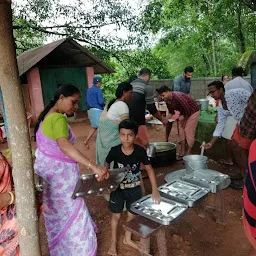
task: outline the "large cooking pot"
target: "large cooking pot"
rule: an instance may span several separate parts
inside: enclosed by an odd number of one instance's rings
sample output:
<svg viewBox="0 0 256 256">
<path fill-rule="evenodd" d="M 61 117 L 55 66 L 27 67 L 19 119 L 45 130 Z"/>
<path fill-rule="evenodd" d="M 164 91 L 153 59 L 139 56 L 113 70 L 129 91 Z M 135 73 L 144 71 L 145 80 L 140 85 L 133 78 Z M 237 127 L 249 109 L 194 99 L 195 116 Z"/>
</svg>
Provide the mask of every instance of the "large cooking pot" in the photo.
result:
<svg viewBox="0 0 256 256">
<path fill-rule="evenodd" d="M 198 104 L 201 111 L 205 111 L 208 110 L 209 102 L 209 100 L 207 99 L 199 99 L 195 101 L 198 103 Z"/>
<path fill-rule="evenodd" d="M 149 156 L 152 166 L 156 167 L 160 166 L 164 166 L 169 164 L 171 162 L 176 159 L 176 144 L 168 142 L 153 142 L 149 144 L 149 147 L 152 146 L 154 147 L 154 156 Z M 148 152 L 149 154 L 149 149 Z"/>
<path fill-rule="evenodd" d="M 150 157 L 151 158 L 156 156 L 156 149 L 154 145 L 152 144 L 151 144 L 147 147 L 146 151 L 149 158 Z"/>
<path fill-rule="evenodd" d="M 190 171 L 203 169 L 207 169 L 207 163 L 208 157 L 199 155 L 186 155 L 188 156 L 184 156 L 183 159 L 185 163 L 185 167 L 187 171 Z"/>
</svg>

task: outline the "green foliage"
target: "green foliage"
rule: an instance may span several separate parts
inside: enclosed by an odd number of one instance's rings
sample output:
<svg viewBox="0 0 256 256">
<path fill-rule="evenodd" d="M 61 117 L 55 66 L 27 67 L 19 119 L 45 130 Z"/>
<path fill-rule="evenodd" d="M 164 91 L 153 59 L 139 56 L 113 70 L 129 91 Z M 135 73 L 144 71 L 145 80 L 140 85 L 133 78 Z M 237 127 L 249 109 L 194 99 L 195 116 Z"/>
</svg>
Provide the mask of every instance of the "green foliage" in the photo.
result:
<svg viewBox="0 0 256 256">
<path fill-rule="evenodd" d="M 16 51 L 17 55 L 29 49 L 37 47 L 43 45 L 44 37 L 42 33 L 38 31 L 35 31 L 29 28 L 21 28 L 23 29 L 14 30 L 13 32 L 15 40 L 16 47 Z M 13 22 L 14 26 L 21 27 L 28 24 L 28 21 L 21 17 L 14 16 L 13 18 Z M 30 20 L 29 23 L 32 26 L 37 26 L 37 22 Z"/>
<path fill-rule="evenodd" d="M 114 94 L 118 83 L 123 81 L 127 81 L 132 75 L 137 75 L 141 68 L 146 67 L 150 69 L 152 73 L 152 79 L 170 79 L 170 74 L 167 68 L 167 64 L 165 60 L 155 55 L 151 49 L 133 50 L 126 50 L 115 52 L 114 57 L 110 57 L 100 51 L 96 51 L 93 48 L 95 56 L 96 55 L 105 61 L 108 65 L 112 66 L 115 70 L 115 74 L 105 75 L 103 77 L 103 84 L 102 88 L 104 95 L 107 100 L 114 98 Z"/>
<path fill-rule="evenodd" d="M 246 75 L 250 72 L 250 68 L 251 64 L 255 62 L 256 58 L 256 50 L 249 50 L 245 52 L 244 53 L 239 61 L 239 66 L 242 66 L 244 69 Z"/>
<path fill-rule="evenodd" d="M 14 33 L 17 48 L 21 51 L 41 45 L 46 37 L 52 36 L 56 38 L 71 37 L 81 42 L 102 60 L 115 69 L 116 73 L 103 76 L 103 91 L 107 100 L 113 98 L 118 83 L 127 79 L 132 75 L 137 74 L 142 67 L 148 67 L 153 71 L 152 79 L 168 79 L 182 73 L 185 66 L 192 65 L 195 69 L 194 77 L 207 76 L 219 76 L 224 73 L 229 74 L 232 67 L 237 64 L 241 54 L 255 46 L 254 40 L 256 17 L 252 10 L 255 6 L 254 1 L 238 0 L 149 0 L 147 6 L 139 12 L 134 7 L 129 0 L 73 0 L 72 4 L 65 4 L 57 0 L 28 0 L 16 1 L 14 7 Z M 152 33 L 161 40 L 152 48 L 151 37 Z M 126 29 L 125 37 L 118 33 L 121 27 Z M 104 33 L 101 32 L 111 28 L 112 33 Z"/>
<path fill-rule="evenodd" d="M 16 1 L 13 7 L 15 17 L 16 16 L 21 17 L 27 22 L 19 26 L 14 26 L 15 31 L 25 29 L 41 32 L 44 36 L 52 36 L 56 38 L 62 37 L 71 37 L 81 42 L 85 42 L 87 46 L 93 46 L 99 49 L 111 50 L 124 47 L 129 43 L 134 43 L 137 37 L 136 33 L 130 33 L 125 40 L 110 33 L 103 34 L 102 30 L 108 30 L 111 26 L 112 31 L 118 32 L 121 26 L 129 31 L 136 31 L 137 17 L 134 8 L 130 5 L 128 0 L 121 1 L 119 0 L 89 0 L 85 1 L 81 0 L 73 0 L 72 3 L 65 4 L 61 1 L 55 0 L 28 0 Z M 35 21 L 35 23 L 31 23 L 31 21 Z"/>
<path fill-rule="evenodd" d="M 239 58 L 246 48 L 251 48 L 254 43 L 253 39 L 255 31 L 255 24 L 256 18 L 251 10 L 249 9 L 238 0 L 224 0 L 220 1 L 207 0 L 209 1 L 199 0 L 194 1 L 188 0 L 151 0 L 145 10 L 141 19 L 143 28 L 154 33 L 160 33 L 162 36 L 160 41 L 154 49 L 155 54 L 167 60 L 167 66 L 171 73 L 176 75 L 182 72 L 185 66 L 190 65 L 194 66 L 195 70 L 195 77 L 206 76 L 219 76 L 224 73 L 230 73 L 231 68 L 238 63 Z"/>
</svg>

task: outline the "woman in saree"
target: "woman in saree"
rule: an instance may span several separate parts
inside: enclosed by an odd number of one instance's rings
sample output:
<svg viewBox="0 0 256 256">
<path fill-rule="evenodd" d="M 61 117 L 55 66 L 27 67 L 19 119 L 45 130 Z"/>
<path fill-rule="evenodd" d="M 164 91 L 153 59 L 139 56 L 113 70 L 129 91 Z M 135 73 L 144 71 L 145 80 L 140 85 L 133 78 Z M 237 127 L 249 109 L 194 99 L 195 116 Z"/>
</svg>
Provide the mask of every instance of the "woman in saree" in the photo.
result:
<svg viewBox="0 0 256 256">
<path fill-rule="evenodd" d="M 53 100 L 48 104 L 40 115 L 35 130 L 37 146 L 35 165 L 34 167 L 36 174 L 43 179 L 43 199 L 44 209 L 43 213 L 45 221 L 48 244 L 51 256 L 65 256 L 63 255 L 75 256 L 79 255 L 84 256 L 95 256 L 97 251 L 96 227 L 82 198 L 72 199 L 71 197 L 80 175 L 79 170 L 78 163 L 85 165 L 87 169 L 99 175 L 99 181 L 107 177 L 107 173 L 105 169 L 92 163 L 81 153 L 73 146 L 75 140 L 75 136 L 68 124 L 64 114 L 71 115 L 78 109 L 78 105 L 81 95 L 79 90 L 74 85 L 61 85 L 57 90 Z"/>
<path fill-rule="evenodd" d="M 15 196 L 12 179 L 11 170 L 10 166 L 2 154 L 0 152 L 0 256 L 21 256 L 20 249 L 18 241 L 18 225 L 16 215 Z"/>
<path fill-rule="evenodd" d="M 115 94 L 116 98 L 111 101 L 110 102 L 105 109 L 101 117 L 96 141 L 96 163 L 100 165 L 104 165 L 107 156 L 111 148 L 121 143 L 119 136 L 118 126 L 121 121 L 129 118 L 129 109 L 126 103 L 130 101 L 132 97 L 132 85 L 128 82 L 123 82 L 118 85 Z"/>
</svg>

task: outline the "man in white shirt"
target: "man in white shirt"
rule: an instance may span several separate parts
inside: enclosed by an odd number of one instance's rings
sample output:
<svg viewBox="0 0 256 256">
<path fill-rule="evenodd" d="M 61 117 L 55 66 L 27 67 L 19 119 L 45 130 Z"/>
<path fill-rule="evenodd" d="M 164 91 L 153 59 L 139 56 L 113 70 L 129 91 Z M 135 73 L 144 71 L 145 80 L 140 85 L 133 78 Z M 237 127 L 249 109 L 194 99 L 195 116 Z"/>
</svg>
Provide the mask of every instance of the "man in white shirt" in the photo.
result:
<svg viewBox="0 0 256 256">
<path fill-rule="evenodd" d="M 252 87 L 246 80 L 242 78 L 244 73 L 244 71 L 242 67 L 234 67 L 232 70 L 232 75 L 233 79 L 226 83 L 225 86 L 225 91 L 229 91 L 227 90 L 242 88 L 246 90 L 251 93 L 253 92 L 253 88 Z"/>
<path fill-rule="evenodd" d="M 231 115 L 238 124 L 242 118 L 250 96 L 251 94 L 249 91 L 243 88 L 231 89 L 224 93 L 224 86 L 222 82 L 218 81 L 214 81 L 208 85 L 208 90 L 210 95 L 215 99 L 221 99 L 220 104 L 218 108 L 218 123 L 213 134 L 213 137 L 209 143 L 205 144 L 205 149 L 209 149 L 216 142 L 219 137 L 223 136 L 225 128 L 226 120 Z M 244 151 L 241 149 L 239 154 L 237 150 L 235 154 L 235 159 L 239 167 L 241 174 L 245 173 L 244 172 L 244 168 L 243 159 L 246 155 Z M 236 123 L 233 128 L 229 127 L 227 133 L 231 133 L 228 135 L 231 139 L 233 135 L 236 128 Z"/>
</svg>

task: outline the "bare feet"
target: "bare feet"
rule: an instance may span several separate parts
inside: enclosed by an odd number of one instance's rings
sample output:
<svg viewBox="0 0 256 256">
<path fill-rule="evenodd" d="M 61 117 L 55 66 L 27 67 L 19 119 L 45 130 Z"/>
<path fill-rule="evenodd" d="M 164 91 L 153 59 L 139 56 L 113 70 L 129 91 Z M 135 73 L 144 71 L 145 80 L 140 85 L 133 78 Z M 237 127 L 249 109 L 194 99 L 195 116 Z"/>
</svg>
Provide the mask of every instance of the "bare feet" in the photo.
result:
<svg viewBox="0 0 256 256">
<path fill-rule="evenodd" d="M 123 243 L 126 245 L 128 245 L 134 248 L 135 249 L 139 250 L 139 243 L 135 241 L 131 240 L 127 240 L 124 236 Z"/>
<path fill-rule="evenodd" d="M 89 148 L 89 145 L 87 141 L 85 141 L 83 142 L 86 148 Z"/>
<path fill-rule="evenodd" d="M 123 243 L 126 245 L 128 245 L 134 248 L 135 249 L 136 249 L 140 252 L 146 255 L 151 256 L 153 256 L 147 252 L 142 248 L 139 246 L 139 242 L 131 240 L 129 241 L 128 242 L 124 236 Z"/>
<path fill-rule="evenodd" d="M 111 246 L 108 251 L 107 254 L 113 256 L 117 256 L 116 244 L 115 243 L 111 243 Z"/>
</svg>

